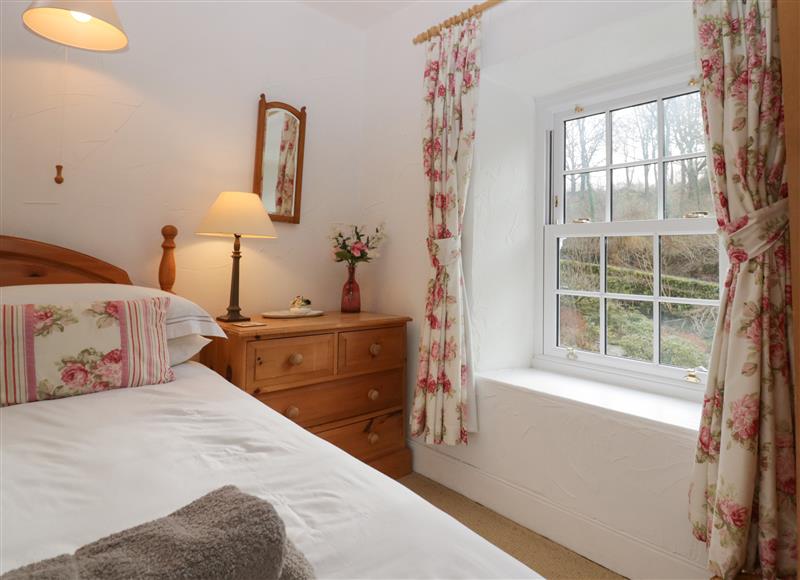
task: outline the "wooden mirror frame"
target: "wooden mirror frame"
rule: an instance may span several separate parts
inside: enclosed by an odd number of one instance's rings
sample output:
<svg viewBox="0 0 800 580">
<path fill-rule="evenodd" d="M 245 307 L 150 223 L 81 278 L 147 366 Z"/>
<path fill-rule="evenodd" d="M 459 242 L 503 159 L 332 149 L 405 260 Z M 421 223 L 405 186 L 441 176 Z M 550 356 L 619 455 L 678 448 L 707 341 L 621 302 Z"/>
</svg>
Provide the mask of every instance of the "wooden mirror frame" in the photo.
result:
<svg viewBox="0 0 800 580">
<path fill-rule="evenodd" d="M 267 113 L 269 109 L 282 109 L 294 115 L 299 121 L 299 134 L 295 173 L 295 183 L 294 204 L 292 215 L 288 216 L 284 215 L 269 214 L 272 221 L 299 224 L 300 218 L 305 135 L 306 123 L 306 106 L 299 110 L 289 104 L 277 101 L 268 102 L 263 92 L 259 99 L 254 171 L 253 191 L 261 197 L 263 188 L 263 158 L 265 145 Z"/>
</svg>

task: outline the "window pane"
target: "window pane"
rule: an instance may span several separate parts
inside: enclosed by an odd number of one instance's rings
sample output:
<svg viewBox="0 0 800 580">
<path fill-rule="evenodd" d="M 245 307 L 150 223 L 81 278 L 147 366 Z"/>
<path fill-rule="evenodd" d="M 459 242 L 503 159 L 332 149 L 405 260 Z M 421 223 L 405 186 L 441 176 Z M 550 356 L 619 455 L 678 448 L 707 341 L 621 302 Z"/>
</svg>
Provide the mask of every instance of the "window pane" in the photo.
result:
<svg viewBox="0 0 800 580">
<path fill-rule="evenodd" d="M 658 219 L 658 207 L 657 184 L 658 174 L 656 163 L 612 170 L 612 221 Z"/>
<path fill-rule="evenodd" d="M 604 166 L 606 162 L 605 112 L 597 115 L 590 116 L 565 122 L 565 169 L 570 170 Z"/>
<path fill-rule="evenodd" d="M 655 159 L 657 155 L 658 115 L 656 101 L 618 110 L 612 112 L 612 159 L 615 164 Z"/>
<path fill-rule="evenodd" d="M 664 100 L 665 128 L 665 151 L 667 156 L 684 155 L 695 153 L 701 153 L 705 150 L 704 127 L 702 118 L 701 103 L 699 92 L 692 93 Z"/>
<path fill-rule="evenodd" d="M 609 355 L 651 362 L 653 358 L 653 304 L 649 302 L 629 300 L 607 299 L 606 321 L 607 329 L 606 352 Z"/>
<path fill-rule="evenodd" d="M 572 223 L 577 220 L 583 220 L 588 219 L 593 222 L 605 222 L 605 211 L 607 195 L 606 178 L 606 171 L 566 175 L 564 184 L 566 217 L 565 223 Z"/>
<path fill-rule="evenodd" d="M 600 321 L 599 298 L 579 296 L 559 295 L 559 346 L 566 347 L 573 347 L 584 351 L 599 352 L 599 337 Z"/>
<path fill-rule="evenodd" d="M 606 291 L 612 293 L 647 295 L 652 296 L 653 292 L 653 238 L 648 236 L 615 236 L 607 238 L 606 258 L 607 262 L 606 277 Z"/>
<path fill-rule="evenodd" d="M 717 306 L 702 306 L 683 304 L 661 303 L 660 308 L 661 327 L 660 363 L 685 368 L 708 367 L 711 348 L 716 325 L 718 310 Z"/>
<path fill-rule="evenodd" d="M 573 237 L 559 239 L 559 288 L 568 290 L 599 291 L 600 287 L 599 259 L 600 253 L 600 237 Z"/>
<path fill-rule="evenodd" d="M 666 198 L 665 203 L 665 218 L 682 218 L 693 212 L 704 212 L 711 218 L 714 214 L 714 206 L 708 178 L 706 158 L 702 157 L 665 163 Z"/>
<path fill-rule="evenodd" d="M 664 296 L 715 300 L 719 300 L 719 237 L 715 234 L 705 234 L 703 235 L 678 235 L 661 237 L 661 292 Z"/>
</svg>

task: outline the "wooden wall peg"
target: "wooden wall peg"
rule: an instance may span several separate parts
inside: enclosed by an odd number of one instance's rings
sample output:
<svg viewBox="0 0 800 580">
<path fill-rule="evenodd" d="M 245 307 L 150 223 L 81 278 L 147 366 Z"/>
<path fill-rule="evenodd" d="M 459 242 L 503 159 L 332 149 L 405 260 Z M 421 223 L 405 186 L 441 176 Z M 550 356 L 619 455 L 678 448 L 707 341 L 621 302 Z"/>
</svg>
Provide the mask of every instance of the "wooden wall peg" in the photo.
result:
<svg viewBox="0 0 800 580">
<path fill-rule="evenodd" d="M 63 183 L 64 179 L 62 175 L 63 166 L 59 164 L 55 166 L 56 168 L 56 175 L 54 179 L 55 183 L 59 184 Z"/>
<path fill-rule="evenodd" d="M 176 270 L 174 254 L 174 250 L 176 246 L 175 239 L 178 233 L 178 229 L 173 225 L 166 225 L 160 230 L 163 237 L 163 242 L 161 246 L 163 250 L 159 268 L 159 285 L 162 290 L 172 293 L 172 289 L 176 278 Z"/>
</svg>

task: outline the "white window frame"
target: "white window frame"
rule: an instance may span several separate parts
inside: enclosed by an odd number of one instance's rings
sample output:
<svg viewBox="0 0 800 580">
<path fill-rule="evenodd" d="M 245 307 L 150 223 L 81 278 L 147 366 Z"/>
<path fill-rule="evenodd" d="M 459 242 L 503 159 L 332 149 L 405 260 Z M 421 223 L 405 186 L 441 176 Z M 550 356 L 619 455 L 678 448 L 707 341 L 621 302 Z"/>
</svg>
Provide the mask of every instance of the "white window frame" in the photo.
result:
<svg viewBox="0 0 800 580">
<path fill-rule="evenodd" d="M 553 114 L 552 153 L 548 161 L 550 193 L 548 208 L 552 223 L 545 223 L 544 231 L 543 358 L 559 365 L 566 365 L 586 374 L 599 371 L 621 375 L 648 388 L 657 383 L 659 390 L 679 388 L 695 393 L 702 391 L 706 380 L 706 372 L 696 372 L 700 383 L 692 382 L 686 370 L 657 363 L 660 350 L 660 303 L 674 303 L 719 306 L 719 301 L 660 296 L 660 235 L 717 234 L 716 219 L 712 216 L 705 218 L 661 219 L 664 211 L 664 163 L 701 156 L 696 154 L 665 157 L 663 133 L 665 99 L 695 92 L 694 88 L 682 83 L 605 101 L 580 109 L 562 110 Z M 637 300 L 653 302 L 654 362 L 645 362 L 603 354 L 606 342 L 606 316 L 605 299 Z M 606 238 L 615 236 L 650 236 L 653 240 L 654 254 L 654 296 L 606 293 Z M 611 111 L 654 101 L 658 104 L 658 159 L 612 165 Z M 649 161 L 657 165 L 658 219 L 637 221 L 611 221 L 612 169 L 643 165 Z M 558 297 L 562 294 L 600 298 L 600 354 L 558 346 Z M 569 237 L 600 237 L 600 292 L 589 292 L 558 289 L 558 239 Z M 564 122 L 599 113 L 606 113 L 606 164 L 600 168 L 588 168 L 578 171 L 564 170 Z M 606 174 L 607 197 L 605 222 L 565 224 L 564 175 L 597 170 L 604 170 Z M 728 268 L 727 255 L 720 241 L 719 287 L 721 297 Z"/>
</svg>

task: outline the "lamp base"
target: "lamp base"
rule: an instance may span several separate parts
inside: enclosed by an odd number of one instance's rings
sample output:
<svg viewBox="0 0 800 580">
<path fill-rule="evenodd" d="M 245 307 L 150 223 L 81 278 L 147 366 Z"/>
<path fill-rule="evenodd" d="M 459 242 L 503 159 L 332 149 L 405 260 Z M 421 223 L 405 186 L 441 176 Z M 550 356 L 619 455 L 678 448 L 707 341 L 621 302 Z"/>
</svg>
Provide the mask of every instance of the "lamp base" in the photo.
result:
<svg viewBox="0 0 800 580">
<path fill-rule="evenodd" d="M 215 318 L 219 321 L 228 322 L 238 322 L 249 321 L 252 319 L 249 317 L 243 316 L 237 313 L 229 313 L 227 314 L 219 316 Z"/>
</svg>

